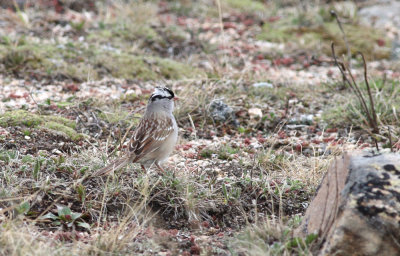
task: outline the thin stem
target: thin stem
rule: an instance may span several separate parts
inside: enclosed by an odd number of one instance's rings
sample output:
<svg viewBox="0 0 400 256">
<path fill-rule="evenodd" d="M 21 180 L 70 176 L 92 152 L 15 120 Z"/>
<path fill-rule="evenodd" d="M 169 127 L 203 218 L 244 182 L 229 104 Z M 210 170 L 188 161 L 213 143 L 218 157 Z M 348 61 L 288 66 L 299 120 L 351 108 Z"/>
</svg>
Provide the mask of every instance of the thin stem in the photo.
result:
<svg viewBox="0 0 400 256">
<path fill-rule="evenodd" d="M 349 74 L 351 81 L 348 78 L 346 73 L 338 63 L 336 54 L 335 53 L 334 43 L 332 43 L 331 46 L 332 54 L 335 61 L 336 66 L 337 66 L 342 74 L 343 78 L 345 81 L 350 87 L 354 92 L 362 106 L 362 107 L 366 113 L 369 125 L 375 130 L 375 126 L 373 124 L 373 120 L 370 113 L 364 98 L 356 82 L 355 81 L 354 77 L 351 72 L 350 68 L 347 68 L 347 73 Z"/>
<path fill-rule="evenodd" d="M 365 58 L 363 53 L 359 52 L 357 53 L 361 55 L 363 61 L 364 71 L 364 78 L 367 88 L 367 90 L 370 102 L 371 111 L 374 123 L 373 124 L 374 133 L 379 133 L 379 131 L 377 125 L 377 117 L 374 105 L 374 103 L 367 76 L 367 67 Z"/>
<path fill-rule="evenodd" d="M 347 54 L 349 66 L 349 69 L 351 69 L 351 53 L 348 41 L 345 33 L 341 23 L 339 19 L 339 18 L 334 10 L 331 10 L 330 12 L 332 16 L 334 16 L 342 33 L 345 44 L 347 50 Z"/>
</svg>

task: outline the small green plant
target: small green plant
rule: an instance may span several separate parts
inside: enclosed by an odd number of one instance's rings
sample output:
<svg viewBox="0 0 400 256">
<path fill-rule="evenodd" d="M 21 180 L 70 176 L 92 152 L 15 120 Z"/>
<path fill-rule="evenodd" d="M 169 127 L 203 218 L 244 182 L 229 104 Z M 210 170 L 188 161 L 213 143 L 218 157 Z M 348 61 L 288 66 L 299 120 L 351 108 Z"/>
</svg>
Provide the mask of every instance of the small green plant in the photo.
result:
<svg viewBox="0 0 400 256">
<path fill-rule="evenodd" d="M 222 189 L 223 195 L 225 199 L 225 203 L 233 202 L 234 201 L 240 198 L 241 194 L 241 188 L 234 186 L 234 184 L 230 184 L 227 186 L 229 184 L 224 183 L 222 185 Z"/>
<path fill-rule="evenodd" d="M 7 150 L 5 151 L 0 151 L 0 161 L 3 161 L 7 163 L 10 162 L 10 161 L 18 158 L 18 151 Z"/>
<path fill-rule="evenodd" d="M 310 234 L 304 239 L 300 237 L 295 237 L 293 238 L 288 242 L 286 244 L 287 249 L 292 250 L 299 250 L 300 248 L 300 251 L 308 251 L 308 249 L 311 245 L 318 237 L 318 235 L 316 234 Z"/>
<path fill-rule="evenodd" d="M 25 10 L 21 10 L 16 2 L 17 1 L 14 1 L 14 5 L 17 15 L 19 19 L 22 23 L 23 24 L 27 27 L 31 27 L 30 26 L 29 18 L 26 12 L 23 11 Z"/>
<path fill-rule="evenodd" d="M 79 22 L 70 22 L 71 27 L 75 30 L 79 32 L 83 31 L 86 21 L 84 20 L 83 20 Z"/>
<path fill-rule="evenodd" d="M 50 212 L 40 218 L 43 219 L 49 219 L 53 221 L 53 225 L 60 226 L 58 225 L 63 225 L 69 228 L 73 227 L 74 223 L 75 224 L 80 227 L 90 230 L 90 225 L 87 223 L 81 220 L 82 214 L 83 213 L 78 213 L 72 212 L 70 208 L 69 207 L 57 205 L 57 215 L 54 214 Z"/>
<path fill-rule="evenodd" d="M 211 158 L 212 156 L 215 152 L 213 150 L 207 148 L 203 149 L 200 153 L 200 156 L 203 158 Z"/>
<path fill-rule="evenodd" d="M 281 220 L 279 224 L 274 220 L 265 220 L 261 223 L 250 225 L 235 237 L 230 248 L 236 251 L 246 252 L 246 255 L 311 255 L 311 249 L 318 238 L 318 234 L 310 234 L 304 238 L 300 237 L 293 237 L 293 231 L 300 223 L 301 217 L 296 215 L 285 223 Z"/>
<path fill-rule="evenodd" d="M 233 159 L 233 155 L 238 153 L 239 151 L 239 149 L 237 148 L 233 148 L 229 146 L 224 146 L 217 152 L 218 154 L 218 159 L 225 160 L 229 160 L 229 161 Z"/>
<path fill-rule="evenodd" d="M 24 130 L 23 133 L 25 136 L 30 136 L 31 135 L 31 131 L 29 130 Z"/>
<path fill-rule="evenodd" d="M 30 53 L 31 52 L 14 51 L 10 51 L 8 54 L 3 57 L 2 61 L 4 64 L 6 69 L 13 71 L 17 70 L 23 66 L 28 60 Z"/>
<path fill-rule="evenodd" d="M 23 202 L 23 203 L 19 205 L 16 209 L 19 214 L 28 214 L 30 209 L 30 205 L 29 202 Z"/>
<path fill-rule="evenodd" d="M 299 190 L 303 188 L 304 186 L 300 180 L 295 180 L 287 179 L 287 185 L 289 186 L 289 190 L 292 191 Z"/>
<path fill-rule="evenodd" d="M 77 185 L 75 189 L 76 189 L 76 191 L 78 194 L 79 199 L 84 205 L 86 197 L 85 187 L 81 184 L 80 184 L 78 185 Z"/>
<path fill-rule="evenodd" d="M 238 128 L 238 132 L 241 133 L 245 133 L 246 132 L 246 128 L 245 128 L 241 126 L 239 127 Z"/>
<path fill-rule="evenodd" d="M 45 158 L 39 157 L 37 159 L 36 157 L 35 163 L 33 168 L 32 173 L 33 178 L 37 180 L 38 179 L 40 170 L 42 165 L 45 160 Z"/>
<path fill-rule="evenodd" d="M 269 115 L 267 115 L 263 116 L 262 121 L 264 122 L 266 121 L 273 122 L 275 121 L 277 117 L 275 113 L 274 112 L 270 112 Z"/>
</svg>

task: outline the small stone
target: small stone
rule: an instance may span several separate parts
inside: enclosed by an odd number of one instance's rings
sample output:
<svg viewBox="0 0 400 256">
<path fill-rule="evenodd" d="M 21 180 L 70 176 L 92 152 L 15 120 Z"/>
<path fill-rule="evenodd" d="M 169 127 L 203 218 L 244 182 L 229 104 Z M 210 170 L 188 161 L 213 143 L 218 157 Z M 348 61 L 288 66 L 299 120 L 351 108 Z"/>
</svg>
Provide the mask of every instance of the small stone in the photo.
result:
<svg viewBox="0 0 400 256">
<path fill-rule="evenodd" d="M 229 123 L 235 125 L 233 126 L 237 126 L 240 124 L 239 123 L 236 119 L 235 114 L 233 109 L 221 100 L 219 99 L 215 99 L 217 100 L 213 100 L 210 104 L 209 111 L 208 111 L 212 119 L 216 122 Z"/>
<path fill-rule="evenodd" d="M 60 155 L 63 153 L 61 151 L 57 149 L 53 149 L 52 152 L 54 154 Z"/>
<path fill-rule="evenodd" d="M 248 112 L 250 116 L 250 118 L 257 119 L 263 118 L 262 117 L 262 110 L 258 108 L 250 108 L 248 111 Z"/>
<path fill-rule="evenodd" d="M 311 124 L 313 120 L 314 116 L 315 115 L 309 114 L 307 115 L 301 115 L 300 118 L 301 122 L 305 124 Z"/>
<path fill-rule="evenodd" d="M 274 87 L 272 83 L 266 82 L 257 82 L 259 83 L 255 83 L 251 86 L 258 88 L 272 88 Z"/>
<path fill-rule="evenodd" d="M 296 117 L 292 118 L 289 120 L 289 124 L 299 124 L 308 125 L 312 124 L 314 117 L 314 115 L 310 114 L 303 114 L 299 116 L 301 117 Z"/>
</svg>

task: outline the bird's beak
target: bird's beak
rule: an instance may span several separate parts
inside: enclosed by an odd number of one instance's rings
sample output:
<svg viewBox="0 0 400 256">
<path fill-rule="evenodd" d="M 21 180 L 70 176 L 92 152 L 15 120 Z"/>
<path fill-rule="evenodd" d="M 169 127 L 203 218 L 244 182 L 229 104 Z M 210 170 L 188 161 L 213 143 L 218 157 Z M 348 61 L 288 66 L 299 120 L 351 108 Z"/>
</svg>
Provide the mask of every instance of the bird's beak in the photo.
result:
<svg viewBox="0 0 400 256">
<path fill-rule="evenodd" d="M 180 99 L 178 97 L 174 97 L 173 99 L 174 101 L 178 101 Z"/>
</svg>

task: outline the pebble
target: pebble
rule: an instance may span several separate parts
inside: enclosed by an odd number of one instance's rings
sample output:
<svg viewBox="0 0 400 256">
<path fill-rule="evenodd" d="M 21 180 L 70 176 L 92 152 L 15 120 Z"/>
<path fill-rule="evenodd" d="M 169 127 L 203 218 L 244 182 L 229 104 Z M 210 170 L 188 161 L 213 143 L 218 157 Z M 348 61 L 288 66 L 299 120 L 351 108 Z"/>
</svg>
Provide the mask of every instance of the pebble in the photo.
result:
<svg viewBox="0 0 400 256">
<path fill-rule="evenodd" d="M 257 82 L 259 83 L 255 83 L 251 86 L 258 88 L 272 88 L 274 87 L 272 83 L 266 82 Z"/>
<path fill-rule="evenodd" d="M 262 118 L 263 114 L 261 109 L 259 108 L 250 108 L 248 111 L 250 118 Z"/>
<path fill-rule="evenodd" d="M 61 151 L 57 149 L 53 149 L 52 152 L 54 154 L 60 155 L 63 153 Z"/>
<path fill-rule="evenodd" d="M 309 114 L 303 114 L 298 117 L 291 118 L 289 121 L 290 124 L 296 124 L 298 125 L 303 124 L 308 125 L 312 124 L 314 116 L 315 115 Z"/>
</svg>

